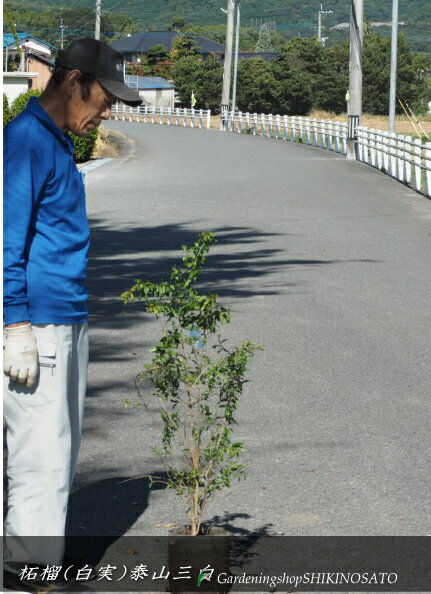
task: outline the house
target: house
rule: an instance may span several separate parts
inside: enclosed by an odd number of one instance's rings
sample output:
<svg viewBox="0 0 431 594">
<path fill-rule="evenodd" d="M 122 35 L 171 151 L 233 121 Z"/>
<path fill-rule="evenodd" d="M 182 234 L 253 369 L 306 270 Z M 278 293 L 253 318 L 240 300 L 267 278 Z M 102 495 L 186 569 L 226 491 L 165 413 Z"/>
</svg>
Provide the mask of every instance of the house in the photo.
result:
<svg viewBox="0 0 431 594">
<path fill-rule="evenodd" d="M 169 107 L 173 108 L 175 105 L 175 85 L 161 77 L 150 77 L 130 75 L 125 75 L 125 83 L 131 88 L 137 90 L 140 96 L 143 100 L 143 104 L 153 107 Z"/>
<path fill-rule="evenodd" d="M 131 35 L 123 39 L 111 43 L 110 46 L 124 54 L 125 60 L 131 63 L 135 63 L 151 48 L 157 45 L 161 45 L 165 48 L 167 52 L 171 51 L 173 43 L 176 37 L 183 34 L 174 31 L 148 31 Z M 193 39 L 199 47 L 199 52 L 204 58 L 212 53 L 224 55 L 224 45 L 218 43 L 200 36 L 188 34 L 187 36 Z"/>
<path fill-rule="evenodd" d="M 26 54 L 25 60 L 27 72 L 34 72 L 38 74 L 37 78 L 32 79 L 31 89 L 36 90 L 44 90 L 51 76 L 52 70 L 55 64 L 49 59 L 40 54 L 36 53 L 35 51 L 29 50 Z"/>
<path fill-rule="evenodd" d="M 28 33 L 17 33 L 21 55 L 17 48 L 14 37 L 10 34 L 4 34 L 3 39 L 4 61 L 5 69 L 3 76 L 4 91 L 10 103 L 20 94 L 30 89 L 37 90 L 43 90 L 49 80 L 53 66 L 52 53 L 56 48 L 48 43 L 37 38 Z M 14 60 L 15 69 L 12 71 L 10 62 L 11 58 Z"/>
<path fill-rule="evenodd" d="M 25 51 L 32 51 L 45 57 L 50 58 L 53 52 L 57 48 L 41 40 L 28 33 L 17 33 L 20 48 Z M 6 57 L 17 54 L 18 52 L 13 34 L 3 34 L 3 49 Z"/>
</svg>

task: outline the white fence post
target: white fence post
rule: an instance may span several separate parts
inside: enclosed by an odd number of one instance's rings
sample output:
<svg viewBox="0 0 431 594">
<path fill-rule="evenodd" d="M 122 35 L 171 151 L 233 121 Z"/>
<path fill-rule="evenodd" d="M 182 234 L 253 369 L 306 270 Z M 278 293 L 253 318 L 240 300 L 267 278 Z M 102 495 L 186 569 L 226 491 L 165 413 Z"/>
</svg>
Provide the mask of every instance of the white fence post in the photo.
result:
<svg viewBox="0 0 431 594">
<path fill-rule="evenodd" d="M 342 154 L 346 155 L 347 153 L 347 125 L 345 124 L 343 124 L 342 129 Z"/>
<path fill-rule="evenodd" d="M 321 147 L 323 148 L 327 148 L 327 136 L 326 125 L 326 121 L 322 121 L 321 124 Z"/>
<path fill-rule="evenodd" d="M 411 161 L 413 157 L 413 141 L 412 136 L 405 136 L 404 141 L 404 156 L 403 154 L 404 160 L 404 178 L 407 184 L 411 186 L 412 176 L 412 168 Z"/>
<path fill-rule="evenodd" d="M 288 141 L 289 137 L 288 123 L 289 124 L 288 116 L 284 115 L 283 118 L 283 139 Z"/>
<path fill-rule="evenodd" d="M 403 140 L 399 137 L 397 137 L 396 145 L 397 167 L 397 179 L 402 182 L 404 182 L 404 144 Z"/>
<path fill-rule="evenodd" d="M 276 130 L 275 137 L 277 139 L 279 139 L 281 135 L 280 131 L 281 125 L 280 126 L 281 118 L 279 114 L 276 114 L 275 119 L 276 120 L 275 123 Z"/>
<path fill-rule="evenodd" d="M 420 191 L 422 186 L 422 167 L 421 169 L 422 161 L 422 148 L 420 139 L 415 139 L 413 143 L 413 147 L 414 157 L 413 156 L 414 164 L 414 188 L 418 191 Z"/>
<path fill-rule="evenodd" d="M 303 117 L 300 116 L 298 119 L 299 129 L 299 133 L 298 133 L 301 144 L 303 141 Z"/>
<path fill-rule="evenodd" d="M 389 136 L 389 174 L 393 177 L 397 178 L 397 164 L 396 147 L 397 143 L 396 138 L 396 133 L 390 133 Z"/>
<path fill-rule="evenodd" d="M 311 143 L 310 124 L 310 119 L 308 118 L 306 118 L 305 123 L 305 141 L 307 145 L 310 145 Z"/>
<path fill-rule="evenodd" d="M 382 135 L 382 141 L 383 163 L 383 168 L 385 173 L 389 174 L 390 162 L 389 150 L 390 150 L 389 146 L 390 142 L 389 133 L 387 132 L 383 132 Z"/>
<path fill-rule="evenodd" d="M 335 122 L 334 127 L 334 149 L 336 153 L 340 153 L 340 144 L 341 130 L 341 126 L 339 122 Z"/>
<path fill-rule="evenodd" d="M 429 197 L 431 197 L 431 142 L 429 142 L 424 144 L 424 153 L 425 175 L 425 194 Z"/>
<path fill-rule="evenodd" d="M 382 147 L 383 149 L 382 140 L 382 135 L 381 131 L 377 131 L 376 138 L 376 167 L 380 170 L 382 170 L 383 164 L 383 152 Z"/>
<path fill-rule="evenodd" d="M 265 118 L 265 114 L 260 114 L 260 115 L 261 135 L 264 136 L 266 135 Z"/>
<path fill-rule="evenodd" d="M 370 164 L 374 167 L 376 167 L 377 160 L 376 151 L 376 129 L 372 128 L 371 130 L 370 128 L 370 141 L 369 139 L 370 147 Z"/>
<path fill-rule="evenodd" d="M 365 128 L 363 127 L 357 127 L 356 131 L 357 139 L 357 152 L 358 160 L 359 160 L 363 162 L 365 161 L 365 153 L 364 149 L 365 139 Z"/>
<path fill-rule="evenodd" d="M 371 155 L 370 144 L 371 130 L 367 128 L 365 129 L 363 150 L 364 160 L 367 164 L 371 164 Z"/>
<path fill-rule="evenodd" d="M 313 142 L 313 146 L 318 146 L 318 134 L 317 121 L 316 119 L 312 119 L 312 124 Z"/>
<path fill-rule="evenodd" d="M 296 117 L 292 116 L 290 117 L 291 131 L 290 139 L 292 142 L 296 142 L 297 132 L 297 128 Z"/>
<path fill-rule="evenodd" d="M 327 149 L 330 150 L 334 150 L 333 147 L 333 122 L 331 121 L 327 121 L 328 133 L 328 140 Z"/>
<path fill-rule="evenodd" d="M 269 114 L 268 119 L 268 135 L 270 138 L 273 137 L 273 115 L 271 114 Z"/>
<path fill-rule="evenodd" d="M 356 134 L 357 140 L 356 142 L 357 160 L 362 161 L 362 127 L 357 127 L 356 130 Z"/>
<path fill-rule="evenodd" d="M 253 135 L 257 135 L 258 133 L 258 114 L 256 113 L 254 113 L 253 118 Z"/>
</svg>

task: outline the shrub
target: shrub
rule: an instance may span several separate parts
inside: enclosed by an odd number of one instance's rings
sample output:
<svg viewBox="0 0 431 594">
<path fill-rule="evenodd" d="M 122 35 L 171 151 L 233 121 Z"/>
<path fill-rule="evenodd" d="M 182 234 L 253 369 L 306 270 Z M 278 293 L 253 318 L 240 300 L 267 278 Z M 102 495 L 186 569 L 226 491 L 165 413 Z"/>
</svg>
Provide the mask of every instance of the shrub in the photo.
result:
<svg viewBox="0 0 431 594">
<path fill-rule="evenodd" d="M 10 112 L 9 103 L 6 95 L 3 92 L 3 126 L 5 126 L 12 120 Z"/>
<path fill-rule="evenodd" d="M 75 149 L 74 150 L 74 157 L 76 163 L 82 163 L 87 161 L 91 158 L 96 142 L 98 136 L 98 132 L 99 131 L 95 130 L 90 133 L 84 137 L 79 137 L 74 134 L 70 132 L 69 133 L 73 140 Z"/>
<path fill-rule="evenodd" d="M 33 96 L 40 96 L 42 91 L 36 90 L 31 90 L 31 89 L 26 92 L 19 95 L 14 101 L 10 109 L 11 119 L 17 117 L 26 107 L 30 98 Z"/>
<path fill-rule="evenodd" d="M 230 322 L 230 310 L 219 304 L 217 295 L 200 292 L 198 288 L 199 278 L 205 264 L 210 246 L 216 241 L 213 233 L 201 233 L 193 247 L 183 246 L 183 267 L 175 265 L 172 269 L 169 281 L 158 282 L 136 280 L 136 284 L 121 296 L 126 303 L 137 298 L 144 299 L 146 311 L 158 317 L 164 317 L 167 324 L 157 345 L 151 349 L 154 356 L 137 378 L 140 382 L 150 381 L 154 394 L 159 400 L 162 425 L 162 444 L 152 450 L 165 464 L 167 476 L 150 476 L 150 486 L 161 483 L 181 497 L 190 519 L 192 536 L 199 534 L 204 511 L 208 503 L 219 490 L 230 485 L 233 478 L 242 478 L 245 474 L 245 466 L 238 461 L 244 448 L 242 443 L 233 439 L 232 433 L 237 422 L 235 416 L 247 378 L 248 364 L 255 351 L 262 348 L 248 340 L 231 348 L 221 336 L 221 325 Z"/>
</svg>

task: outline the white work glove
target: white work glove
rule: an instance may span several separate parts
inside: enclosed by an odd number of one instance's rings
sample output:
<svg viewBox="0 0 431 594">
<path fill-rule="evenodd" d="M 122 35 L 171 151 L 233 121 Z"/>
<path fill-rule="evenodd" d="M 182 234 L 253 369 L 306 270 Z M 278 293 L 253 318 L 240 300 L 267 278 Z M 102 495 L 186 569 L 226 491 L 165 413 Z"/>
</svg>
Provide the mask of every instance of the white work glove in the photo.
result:
<svg viewBox="0 0 431 594">
<path fill-rule="evenodd" d="M 9 376 L 11 381 L 26 385 L 27 387 L 31 387 L 35 384 L 39 369 L 37 345 L 30 323 L 18 326 L 5 328 L 4 357 L 4 373 Z"/>
</svg>

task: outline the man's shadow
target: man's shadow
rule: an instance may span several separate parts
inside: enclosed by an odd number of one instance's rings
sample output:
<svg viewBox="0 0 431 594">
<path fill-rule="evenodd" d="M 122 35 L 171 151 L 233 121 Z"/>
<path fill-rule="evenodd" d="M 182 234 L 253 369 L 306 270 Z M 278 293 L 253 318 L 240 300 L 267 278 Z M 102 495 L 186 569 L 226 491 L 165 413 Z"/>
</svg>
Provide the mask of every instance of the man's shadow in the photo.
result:
<svg viewBox="0 0 431 594">
<path fill-rule="evenodd" d="M 69 501 L 66 529 L 66 555 L 72 559 L 79 558 L 95 566 L 100 562 L 108 548 L 120 538 L 128 534 L 127 532 L 144 512 L 149 504 L 150 490 L 157 490 L 164 489 L 163 484 L 155 483 L 151 489 L 149 478 L 114 477 L 95 482 L 77 489 L 72 494 Z M 154 472 L 155 476 L 166 479 L 166 473 Z"/>
</svg>

